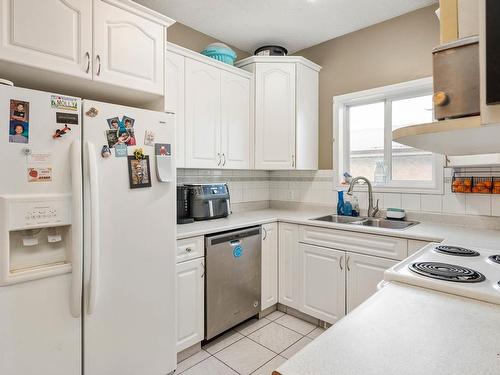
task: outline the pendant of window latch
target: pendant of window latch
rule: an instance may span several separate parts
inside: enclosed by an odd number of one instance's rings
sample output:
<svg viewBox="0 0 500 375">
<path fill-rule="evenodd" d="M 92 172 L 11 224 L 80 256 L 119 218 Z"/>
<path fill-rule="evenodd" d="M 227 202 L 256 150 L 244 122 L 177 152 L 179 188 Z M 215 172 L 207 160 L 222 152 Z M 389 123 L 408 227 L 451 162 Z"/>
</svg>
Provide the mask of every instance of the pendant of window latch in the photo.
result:
<svg viewBox="0 0 500 375">
<path fill-rule="evenodd" d="M 70 129 L 67 124 L 61 129 L 56 129 L 56 130 L 52 137 L 55 139 L 60 138 L 65 135 L 68 131 L 71 131 L 71 127 Z"/>
</svg>

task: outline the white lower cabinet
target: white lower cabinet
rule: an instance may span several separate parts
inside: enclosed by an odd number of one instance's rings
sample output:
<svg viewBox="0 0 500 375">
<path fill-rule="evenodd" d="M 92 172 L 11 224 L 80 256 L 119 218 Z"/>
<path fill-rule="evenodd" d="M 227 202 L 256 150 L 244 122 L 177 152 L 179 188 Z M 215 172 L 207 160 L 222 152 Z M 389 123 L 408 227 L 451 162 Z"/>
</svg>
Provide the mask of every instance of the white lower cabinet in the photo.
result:
<svg viewBox="0 0 500 375">
<path fill-rule="evenodd" d="M 280 303 L 293 308 L 299 309 L 300 303 L 300 287 L 299 270 L 300 272 L 298 245 L 299 245 L 298 236 L 298 230 L 299 226 L 295 224 L 283 223 L 279 223 L 279 301 Z"/>
<path fill-rule="evenodd" d="M 383 280 L 385 270 L 395 265 L 397 261 L 381 258 L 348 252 L 346 255 L 347 285 L 347 308 L 346 313 L 350 312 L 376 292 L 378 283 Z"/>
<path fill-rule="evenodd" d="M 276 223 L 262 225 L 263 236 L 262 234 L 261 281 L 261 310 L 264 310 L 278 303 L 278 224 Z"/>
<path fill-rule="evenodd" d="M 301 268 L 301 272 L 297 275 L 301 282 L 301 302 L 299 308 L 300 311 L 330 323 L 334 323 L 345 315 L 345 292 L 346 282 L 344 260 L 345 252 L 301 243 L 299 246 L 299 253 Z"/>
<path fill-rule="evenodd" d="M 177 326 L 177 353 L 191 346 L 200 342 L 204 339 L 204 257 L 179 263 L 176 266 L 176 276 Z"/>
</svg>

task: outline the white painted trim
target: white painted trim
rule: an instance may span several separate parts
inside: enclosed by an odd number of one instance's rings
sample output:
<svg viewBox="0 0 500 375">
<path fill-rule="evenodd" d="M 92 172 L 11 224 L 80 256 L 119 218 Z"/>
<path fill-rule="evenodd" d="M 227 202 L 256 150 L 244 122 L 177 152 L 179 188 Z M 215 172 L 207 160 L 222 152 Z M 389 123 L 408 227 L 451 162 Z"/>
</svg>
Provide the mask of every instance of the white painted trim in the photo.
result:
<svg viewBox="0 0 500 375">
<path fill-rule="evenodd" d="M 200 53 L 167 41 L 166 50 L 203 63 L 207 64 L 234 74 L 237 74 L 243 77 L 251 79 L 253 76 L 253 74 L 248 72 L 247 71 L 237 67 L 229 65 L 220 61 L 211 58 L 204 55 Z"/>
<path fill-rule="evenodd" d="M 173 25 L 176 21 L 162 14 L 142 5 L 135 2 L 131 0 L 98 0 L 120 8 L 127 11 L 135 14 L 142 17 L 150 20 L 166 27 Z"/>
<path fill-rule="evenodd" d="M 375 101 L 398 100 L 422 94 L 422 95 L 432 93 L 432 86 L 433 82 L 432 77 L 428 77 L 420 79 L 372 89 L 335 96 L 332 101 L 333 117 L 333 164 L 335 172 L 334 175 L 334 188 L 341 189 L 346 189 L 345 185 L 340 184 L 345 164 L 345 160 L 349 160 L 348 150 L 343 147 L 345 135 L 348 112 L 346 111 L 348 106 L 370 103 Z M 374 185 L 372 189 L 376 192 L 413 193 L 438 194 L 443 194 L 444 184 L 444 172 L 445 160 L 444 156 L 435 154 L 433 167 L 434 179 L 433 183 L 414 181 L 400 181 L 396 182 L 392 181 L 384 185 Z M 388 146 L 392 144 L 392 140 L 385 138 L 384 149 Z M 357 186 L 356 191 L 366 191 L 367 187 Z"/>
<path fill-rule="evenodd" d="M 321 66 L 301 56 L 250 56 L 250 57 L 237 61 L 234 65 L 241 68 L 248 65 L 256 63 L 299 63 L 308 67 L 318 72 L 321 70 Z"/>
</svg>

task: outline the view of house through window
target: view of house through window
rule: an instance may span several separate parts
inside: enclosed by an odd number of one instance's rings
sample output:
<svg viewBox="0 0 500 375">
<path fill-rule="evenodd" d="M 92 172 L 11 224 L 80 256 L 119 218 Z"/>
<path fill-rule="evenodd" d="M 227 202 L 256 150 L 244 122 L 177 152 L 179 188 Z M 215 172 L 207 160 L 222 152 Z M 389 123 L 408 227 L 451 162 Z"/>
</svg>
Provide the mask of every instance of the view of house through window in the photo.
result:
<svg viewBox="0 0 500 375">
<path fill-rule="evenodd" d="M 339 157 L 342 161 L 339 172 L 347 171 L 353 176 L 365 176 L 378 185 L 385 185 L 394 187 L 409 185 L 408 181 L 430 186 L 436 181 L 436 158 L 434 154 L 397 143 L 392 141 L 392 131 L 401 127 L 417 124 L 433 122 L 432 95 L 432 86 L 428 84 L 416 89 L 410 85 L 406 92 L 403 84 L 398 86 L 397 91 L 391 90 L 391 86 L 370 91 L 370 95 L 361 92 L 359 98 L 355 94 L 348 94 L 349 98 L 337 105 L 338 110 L 341 114 L 337 113 L 341 122 L 342 153 Z M 375 96 L 372 91 L 376 91 Z"/>
</svg>

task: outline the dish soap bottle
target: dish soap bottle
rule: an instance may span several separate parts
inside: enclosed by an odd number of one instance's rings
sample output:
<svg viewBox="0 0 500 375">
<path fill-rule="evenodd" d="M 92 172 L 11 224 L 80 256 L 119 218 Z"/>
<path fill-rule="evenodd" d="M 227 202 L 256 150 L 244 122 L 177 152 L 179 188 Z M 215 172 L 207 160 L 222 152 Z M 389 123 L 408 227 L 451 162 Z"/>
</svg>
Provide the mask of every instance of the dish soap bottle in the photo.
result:
<svg viewBox="0 0 500 375">
<path fill-rule="evenodd" d="M 353 194 L 351 200 L 352 208 L 352 212 L 351 216 L 356 217 L 358 217 L 360 214 L 359 203 L 358 198 L 354 195 Z"/>
<path fill-rule="evenodd" d="M 344 193 L 341 189 L 339 192 L 338 190 L 338 196 L 337 211 L 337 215 L 344 215 Z"/>
</svg>

